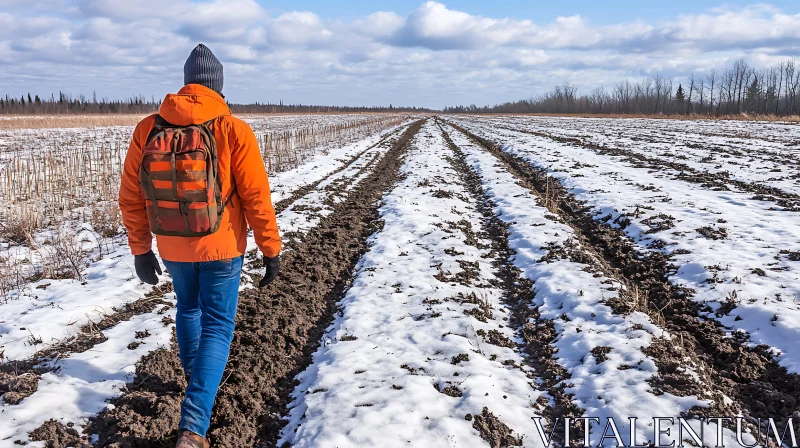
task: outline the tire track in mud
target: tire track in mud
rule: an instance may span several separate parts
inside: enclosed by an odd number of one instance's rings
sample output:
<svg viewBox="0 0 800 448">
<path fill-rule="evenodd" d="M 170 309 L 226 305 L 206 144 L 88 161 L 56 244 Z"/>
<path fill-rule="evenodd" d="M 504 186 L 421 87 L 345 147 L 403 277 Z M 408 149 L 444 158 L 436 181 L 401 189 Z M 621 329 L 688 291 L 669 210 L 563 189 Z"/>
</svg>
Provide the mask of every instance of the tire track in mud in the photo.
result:
<svg viewBox="0 0 800 448">
<path fill-rule="evenodd" d="M 730 191 L 728 184 L 732 185 L 742 191 L 755 194 L 754 199 L 773 202 L 788 211 L 800 211 L 800 196 L 777 188 L 756 183 L 733 179 L 726 173 L 720 172 L 714 173 L 706 172 L 693 168 L 686 164 L 650 157 L 620 148 L 615 148 L 584 141 L 578 138 L 555 136 L 547 133 L 502 126 L 498 126 L 504 129 L 544 138 L 561 143 L 576 145 L 596 152 L 600 154 L 621 157 L 629 161 L 637 168 L 647 168 L 662 171 L 665 166 L 678 172 L 673 178 L 699 184 L 704 187 L 722 191 Z"/>
<path fill-rule="evenodd" d="M 120 323 L 142 314 L 151 313 L 159 306 L 158 314 L 162 314 L 174 306 L 171 302 L 164 300 L 164 296 L 172 291 L 172 283 L 164 283 L 151 289 L 144 297 L 112 309 L 112 313 L 104 315 L 98 322 L 91 321 L 81 326 L 78 333 L 38 351 L 28 359 L 20 360 L 11 360 L 0 365 L 0 395 L 6 394 L 3 399 L 5 404 L 15 405 L 38 390 L 38 382 L 42 374 L 59 370 L 57 363 L 59 359 L 68 357 L 73 354 L 83 353 L 108 340 L 103 331 L 111 329 Z M 172 323 L 169 317 L 165 316 L 165 325 Z"/>
<path fill-rule="evenodd" d="M 291 203 L 283 203 L 278 213 L 293 212 L 302 212 L 305 223 L 299 227 L 290 226 L 295 230 L 283 231 L 282 235 L 284 251 L 292 250 L 296 243 L 303 240 L 307 230 L 318 224 L 313 220 L 321 220 L 325 215 L 320 212 L 325 211 L 330 212 L 337 203 L 342 201 L 347 196 L 350 187 L 360 182 L 365 173 L 370 172 L 378 161 L 385 156 L 385 152 L 377 151 L 371 154 L 369 152 L 381 146 L 391 147 L 398 139 L 397 132 L 393 132 L 377 143 L 356 155 L 344 166 L 330 173 L 318 182 L 312 183 L 315 187 L 305 195 L 294 198 Z M 246 268 L 260 270 L 262 266 L 258 250 L 254 248 L 246 257 Z M 314 205 L 302 204 L 304 197 L 315 191 L 321 191 L 325 193 L 324 198 L 320 203 Z M 361 163 L 357 170 L 351 174 L 337 177 L 337 175 L 351 168 L 356 168 L 356 163 Z M 251 272 L 250 276 L 254 284 L 258 283 L 260 276 L 253 277 Z M 326 185 L 321 185 L 332 178 L 335 178 Z M 409 125 L 397 130 L 407 129 Z"/>
<path fill-rule="evenodd" d="M 9 361 L 0 365 L 0 394 L 10 393 L 6 397 L 6 404 L 17 404 L 23 399 L 36 392 L 39 378 L 42 374 L 58 368 L 51 362 L 78 353 L 83 353 L 106 341 L 103 331 L 107 330 L 138 315 L 152 312 L 159 306 L 158 314 L 164 313 L 175 305 L 164 300 L 164 296 L 172 291 L 172 282 L 165 282 L 155 287 L 142 298 L 116 308 L 96 322 L 91 321 L 81 327 L 76 335 L 42 349 L 28 359 Z M 275 206 L 276 214 L 290 207 L 296 201 L 317 188 L 322 183 L 356 163 L 370 151 L 389 142 L 408 126 L 399 125 L 397 129 L 387 134 L 374 144 L 347 159 L 342 166 L 327 174 L 322 178 L 293 192 L 291 196 L 280 201 Z M 340 196 L 349 184 L 346 179 L 326 188 L 330 192 L 332 201 L 334 195 Z M 376 163 L 380 156 L 375 154 L 352 178 L 357 178 Z M 173 323 L 165 317 L 165 325 Z M 259 264 L 261 257 L 255 257 Z"/>
<path fill-rule="evenodd" d="M 409 127 L 369 174 L 314 228 L 282 259 L 282 274 L 265 290 L 247 289 L 240 293 L 235 336 L 228 364 L 218 395 L 208 436 L 213 445 L 234 447 L 249 446 L 274 446 L 283 423 L 281 418 L 295 385 L 294 377 L 309 364 L 321 336 L 332 319 L 335 307 L 352 279 L 351 272 L 357 261 L 367 249 L 367 238 L 381 227 L 378 211 L 379 200 L 399 178 L 399 168 L 408 145 L 425 120 L 420 120 Z M 174 444 L 185 380 L 175 350 L 153 351 L 137 365 L 136 376 L 123 395 L 113 401 L 113 409 L 103 413 L 94 420 L 89 432 L 99 434 L 99 446 L 132 447 L 169 447 Z"/>
<path fill-rule="evenodd" d="M 590 208 L 573 196 L 559 181 L 523 159 L 503 151 L 500 145 L 471 133 L 455 124 L 448 123 L 497 158 L 511 174 L 517 178 L 574 229 L 584 248 L 592 250 L 610 277 L 616 278 L 627 286 L 626 290 L 641 292 L 641 297 L 622 298 L 608 303 L 615 312 L 622 314 L 637 310 L 645 312 L 674 337 L 672 341 L 656 341 L 646 353 L 658 361 L 659 374 L 650 384 L 657 393 L 670 393 L 677 396 L 694 395 L 707 398 L 710 391 L 719 391 L 734 401 L 728 405 L 718 393 L 709 408 L 693 408 L 691 414 L 704 416 L 737 415 L 741 412 L 749 423 L 757 425 L 757 418 L 775 418 L 782 426 L 789 417 L 800 418 L 800 376 L 789 373 L 774 360 L 768 347 L 762 345 L 751 348 L 743 340 L 727 337 L 719 322 L 700 318 L 702 306 L 692 299 L 693 290 L 677 286 L 668 281 L 669 275 L 677 269 L 665 254 L 658 252 L 639 253 L 632 242 L 623 232 L 593 218 Z M 686 371 L 687 364 L 698 374 L 699 382 Z"/>
<path fill-rule="evenodd" d="M 553 398 L 554 406 L 545 406 L 542 413 L 550 425 L 554 425 L 557 419 L 567 417 L 576 418 L 584 415 L 584 410 L 576 406 L 564 389 L 571 375 L 553 358 L 556 350 L 552 343 L 557 335 L 554 322 L 548 319 L 541 318 L 539 311 L 534 305 L 535 290 L 533 282 L 523 277 L 520 269 L 515 266 L 512 261 L 516 252 L 508 246 L 509 225 L 498 218 L 495 213 L 496 206 L 483 187 L 480 176 L 467 162 L 465 153 L 456 145 L 437 118 L 437 123 L 444 139 L 454 155 L 450 163 L 461 178 L 467 190 L 475 200 L 476 211 L 481 215 L 488 236 L 493 244 L 492 250 L 495 255 L 494 266 L 501 281 L 499 285 L 504 292 L 504 301 L 511 311 L 510 323 L 519 337 L 525 342 L 521 349 L 526 356 L 523 358 L 533 369 L 537 376 L 531 380 L 540 381 L 541 387 Z M 573 435 L 582 434 L 582 426 L 577 425 Z"/>
<path fill-rule="evenodd" d="M 312 191 L 316 190 L 320 184 L 324 182 L 331 177 L 350 167 L 369 151 L 383 144 L 389 140 L 403 129 L 409 126 L 401 126 L 397 129 L 391 132 L 382 138 L 376 143 L 346 160 L 342 166 L 324 176 L 324 177 L 312 183 L 301 187 L 297 189 L 288 197 L 274 204 L 274 208 L 277 214 L 285 210 L 292 205 L 296 201 Z"/>
</svg>

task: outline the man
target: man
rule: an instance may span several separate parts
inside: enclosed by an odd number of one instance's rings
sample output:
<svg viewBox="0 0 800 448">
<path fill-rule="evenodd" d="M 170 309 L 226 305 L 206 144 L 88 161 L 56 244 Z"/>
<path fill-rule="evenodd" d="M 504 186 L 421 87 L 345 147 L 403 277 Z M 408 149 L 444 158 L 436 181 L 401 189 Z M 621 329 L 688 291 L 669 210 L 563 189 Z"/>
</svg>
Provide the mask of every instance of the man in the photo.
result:
<svg viewBox="0 0 800 448">
<path fill-rule="evenodd" d="M 167 95 L 157 114 L 145 118 L 136 128 L 126 157 L 119 196 L 119 203 L 138 277 L 144 282 L 155 285 L 161 272 L 158 260 L 151 249 L 152 233 L 156 234 L 159 253 L 172 278 L 177 298 L 176 329 L 181 361 L 188 381 L 176 446 L 182 448 L 202 448 L 210 446 L 205 438 L 210 423 L 211 411 L 227 360 L 233 335 L 243 257 L 246 248 L 248 224 L 253 229 L 256 242 L 264 256 L 266 271 L 260 287 L 268 285 L 277 276 L 281 244 L 265 168 L 255 134 L 246 123 L 233 117 L 222 95 L 223 66 L 207 47 L 200 43 L 191 53 L 184 66 L 184 87 L 176 94 Z"/>
</svg>

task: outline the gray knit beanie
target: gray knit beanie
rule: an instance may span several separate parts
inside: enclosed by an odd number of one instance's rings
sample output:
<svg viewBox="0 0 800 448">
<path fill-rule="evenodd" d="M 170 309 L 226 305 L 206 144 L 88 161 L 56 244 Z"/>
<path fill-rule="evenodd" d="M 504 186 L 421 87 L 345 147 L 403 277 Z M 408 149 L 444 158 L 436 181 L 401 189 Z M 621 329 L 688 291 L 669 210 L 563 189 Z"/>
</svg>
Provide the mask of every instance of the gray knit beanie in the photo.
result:
<svg viewBox="0 0 800 448">
<path fill-rule="evenodd" d="M 215 56 L 210 49 L 203 44 L 198 44 L 193 50 L 186 61 L 184 67 L 184 84 L 199 84 L 209 88 L 221 94 L 223 86 L 223 67 L 221 63 Z"/>
</svg>

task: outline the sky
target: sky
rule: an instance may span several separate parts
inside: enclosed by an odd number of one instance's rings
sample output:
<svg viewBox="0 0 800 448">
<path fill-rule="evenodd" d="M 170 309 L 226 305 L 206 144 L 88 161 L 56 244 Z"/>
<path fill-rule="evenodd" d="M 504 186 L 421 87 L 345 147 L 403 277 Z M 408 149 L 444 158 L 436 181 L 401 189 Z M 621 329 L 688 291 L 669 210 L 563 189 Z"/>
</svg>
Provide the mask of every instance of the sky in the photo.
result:
<svg viewBox="0 0 800 448">
<path fill-rule="evenodd" d="M 238 0 L 0 0 L 0 94 L 20 95 L 29 92 L 47 97 L 60 91 L 118 99 L 140 94 L 158 97 L 177 90 L 183 85 L 183 64 L 191 49 L 201 41 L 211 48 L 224 65 L 226 98 L 233 102 L 273 102 L 339 105 L 389 105 L 439 108 L 459 104 L 494 104 L 535 96 L 567 81 L 586 93 L 599 86 L 608 87 L 621 80 L 662 74 L 680 82 L 693 72 L 700 75 L 723 69 L 740 57 L 761 68 L 800 55 L 800 1 L 773 1 L 768 3 L 673 0 L 660 2 L 624 0 L 591 1 L 561 0 L 556 2 L 463 0 L 420 1 Z"/>
</svg>

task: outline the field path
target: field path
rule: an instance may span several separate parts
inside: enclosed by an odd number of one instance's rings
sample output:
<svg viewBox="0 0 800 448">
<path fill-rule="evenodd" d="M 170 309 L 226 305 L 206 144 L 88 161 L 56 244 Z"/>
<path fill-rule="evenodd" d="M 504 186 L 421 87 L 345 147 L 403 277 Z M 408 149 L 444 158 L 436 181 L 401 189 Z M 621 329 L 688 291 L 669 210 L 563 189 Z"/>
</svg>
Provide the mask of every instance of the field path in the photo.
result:
<svg viewBox="0 0 800 448">
<path fill-rule="evenodd" d="M 335 310 L 333 305 L 350 282 L 352 268 L 366 248 L 367 237 L 381 224 L 377 217 L 377 202 L 396 180 L 401 159 L 409 142 L 423 123 L 417 122 L 406 130 L 367 176 L 313 228 L 282 258 L 282 274 L 264 291 L 245 289 L 240 294 L 237 327 L 226 375 L 219 393 L 209 435 L 212 443 L 222 446 L 251 446 L 258 440 L 273 444 L 282 425 L 279 419 L 293 385 L 293 379 L 310 361 L 310 355 Z M 100 435 L 99 446 L 114 442 L 121 446 L 168 446 L 173 443 L 185 381 L 174 350 L 156 350 L 138 364 L 136 376 L 124 395 L 113 401 L 114 408 L 98 417 L 94 431 Z"/>
<path fill-rule="evenodd" d="M 0 446 L 26 440 L 25 435 L 49 419 L 55 419 L 41 428 L 51 429 L 60 424 L 62 440 L 72 440 L 73 435 L 63 432 L 64 424 L 78 423 L 106 407 L 106 400 L 119 395 L 132 376 L 134 362 L 154 350 L 175 347 L 172 332 L 175 299 L 169 278 L 166 274 L 159 285 L 146 292 L 149 287 L 138 286 L 140 298 L 111 307 L 98 308 L 89 314 L 80 313 L 81 320 L 73 318 L 74 311 L 66 310 L 52 317 L 41 316 L 38 325 L 35 318 L 42 310 L 24 313 L 32 316 L 33 322 L 25 326 L 35 335 L 46 329 L 52 334 L 62 333 L 60 325 L 55 329 L 42 326 L 70 320 L 63 332 L 68 335 L 63 339 L 40 345 L 40 349 L 27 358 L 6 360 L 0 367 L 0 393 L 10 392 L 5 396 L 3 414 L 11 424 L 0 426 Z M 294 240 L 318 220 L 319 211 L 341 199 L 392 145 L 412 121 L 407 122 L 330 152 L 318 155 L 308 163 L 288 172 L 279 173 L 272 178 L 280 228 L 289 230 L 288 250 Z M 133 264 L 128 248 L 121 243 L 118 249 L 95 266 L 89 267 L 88 288 L 114 289 L 113 278 L 122 277 L 126 288 L 134 285 L 133 274 L 127 267 Z M 253 276 L 244 275 L 242 283 L 244 289 L 259 280 L 263 270 L 260 257 L 255 257 L 255 249 L 248 255 L 250 262 L 245 270 Z M 78 287 L 73 295 L 82 297 L 86 303 L 87 292 Z M 306 206 L 291 210 L 295 202 L 302 200 Z M 122 266 L 123 272 L 109 268 L 109 264 Z M 23 380 L 7 382 L 8 374 Z M 91 272 L 105 270 L 104 275 L 96 276 Z M 93 299 L 103 304 L 103 294 Z M 303 223 L 297 229 L 292 221 Z M 26 305 L 12 302 L 6 306 Z M 249 245 L 255 248 L 254 240 Z"/>
</svg>

